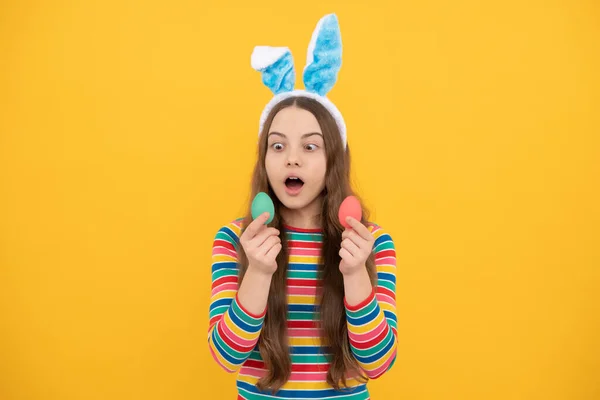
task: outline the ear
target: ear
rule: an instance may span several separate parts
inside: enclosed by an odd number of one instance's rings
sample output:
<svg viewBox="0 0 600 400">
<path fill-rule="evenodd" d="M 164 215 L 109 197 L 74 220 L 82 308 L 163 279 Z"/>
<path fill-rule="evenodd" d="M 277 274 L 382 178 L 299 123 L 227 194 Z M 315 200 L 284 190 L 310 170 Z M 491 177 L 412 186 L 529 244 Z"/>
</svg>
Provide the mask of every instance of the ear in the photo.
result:
<svg viewBox="0 0 600 400">
<path fill-rule="evenodd" d="M 262 82 L 275 94 L 293 90 L 295 83 L 295 74 L 293 58 L 290 51 L 287 47 L 256 46 L 251 57 L 251 62 L 252 68 L 262 73 Z"/>
<path fill-rule="evenodd" d="M 336 82 L 338 73 L 341 67 L 342 45 L 339 24 L 336 14 L 329 14 L 320 19 L 314 31 L 309 45 L 307 57 L 307 63 L 303 73 L 303 79 L 306 90 L 324 96 L 329 92 Z"/>
</svg>

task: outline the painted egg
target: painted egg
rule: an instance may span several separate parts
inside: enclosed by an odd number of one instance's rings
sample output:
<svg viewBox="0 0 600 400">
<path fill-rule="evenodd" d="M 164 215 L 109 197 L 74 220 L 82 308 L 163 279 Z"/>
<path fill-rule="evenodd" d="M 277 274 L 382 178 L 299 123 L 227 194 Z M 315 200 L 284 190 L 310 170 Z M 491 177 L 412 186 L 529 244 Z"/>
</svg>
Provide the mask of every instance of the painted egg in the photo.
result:
<svg viewBox="0 0 600 400">
<path fill-rule="evenodd" d="M 362 209 L 361 205 L 359 201 L 356 197 L 352 196 L 348 196 L 343 201 L 340 206 L 338 215 L 340 223 L 346 228 L 351 228 L 346 221 L 346 218 L 349 216 L 354 218 L 359 221 L 361 221 L 362 215 Z"/>
<path fill-rule="evenodd" d="M 255 219 L 265 212 L 269 212 L 269 217 L 265 224 L 269 224 L 273 220 L 274 216 L 274 204 L 272 200 L 269 195 L 263 192 L 259 192 L 255 197 L 252 202 L 251 206 L 251 210 L 252 218 Z"/>
</svg>

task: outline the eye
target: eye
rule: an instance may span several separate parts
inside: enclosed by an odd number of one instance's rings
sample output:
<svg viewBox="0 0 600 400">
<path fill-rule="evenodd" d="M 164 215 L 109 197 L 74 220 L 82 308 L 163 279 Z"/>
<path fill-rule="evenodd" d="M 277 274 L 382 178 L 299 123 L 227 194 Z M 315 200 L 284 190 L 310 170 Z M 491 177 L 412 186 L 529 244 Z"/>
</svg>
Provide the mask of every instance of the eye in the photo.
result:
<svg viewBox="0 0 600 400">
<path fill-rule="evenodd" d="M 318 147 L 317 145 L 313 144 L 307 144 L 306 146 L 305 144 L 305 149 L 309 151 L 315 151 Z"/>
<path fill-rule="evenodd" d="M 275 151 L 279 151 L 283 150 L 283 144 L 278 142 L 271 144 L 271 146 L 269 146 L 275 150 Z"/>
</svg>

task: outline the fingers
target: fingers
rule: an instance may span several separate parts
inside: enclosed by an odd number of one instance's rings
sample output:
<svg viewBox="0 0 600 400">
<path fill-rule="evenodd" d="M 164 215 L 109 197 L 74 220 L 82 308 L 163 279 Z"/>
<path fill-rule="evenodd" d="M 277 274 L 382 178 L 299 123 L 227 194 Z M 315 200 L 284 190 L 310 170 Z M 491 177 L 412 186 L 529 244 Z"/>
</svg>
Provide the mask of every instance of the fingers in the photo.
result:
<svg viewBox="0 0 600 400">
<path fill-rule="evenodd" d="M 370 232 L 366 226 L 365 226 L 359 221 L 352 217 L 347 217 L 347 219 L 346 220 L 353 230 L 362 238 L 366 240 L 368 240 L 370 235 Z"/>
<path fill-rule="evenodd" d="M 265 212 L 251 222 L 246 229 L 245 232 L 248 236 L 247 235 L 248 239 L 251 239 L 264 228 L 265 224 L 269 217 L 269 213 Z"/>
<path fill-rule="evenodd" d="M 347 219 L 346 219 L 348 223 L 352 228 L 361 238 L 365 240 L 370 241 L 372 237 L 372 235 L 368 228 L 359 221 L 352 217 L 347 217 Z"/>
<path fill-rule="evenodd" d="M 354 257 L 356 257 L 360 255 L 360 249 L 354 242 L 347 238 L 342 241 L 341 246 L 342 248 L 346 250 Z"/>
<path fill-rule="evenodd" d="M 342 247 L 339 252 L 340 257 L 343 259 L 344 259 L 348 260 L 352 258 L 352 256 L 347 249 L 346 249 Z"/>
<path fill-rule="evenodd" d="M 251 242 L 255 237 L 267 231 L 275 229 L 277 235 L 280 232 L 274 228 L 269 228 L 265 223 L 269 216 L 268 212 L 265 212 L 258 217 L 249 224 L 245 229 L 240 239 L 242 244 Z M 261 240 L 261 244 L 267 238 L 265 237 Z"/>
<path fill-rule="evenodd" d="M 276 244 L 268 250 L 265 256 L 269 258 L 275 259 L 281 250 L 282 248 L 282 244 L 280 243 L 278 243 Z"/>
<path fill-rule="evenodd" d="M 255 237 L 250 240 L 251 246 L 254 247 L 260 247 L 265 241 L 271 237 L 276 237 L 278 240 L 280 231 L 275 228 L 269 227 L 270 228 L 264 227 Z"/>
<path fill-rule="evenodd" d="M 275 246 L 282 243 L 278 236 L 269 236 L 258 248 L 260 254 L 264 254 L 265 255 Z"/>
<path fill-rule="evenodd" d="M 365 247 L 368 245 L 368 241 L 359 236 L 354 229 L 346 229 L 342 234 L 342 239 L 345 240 L 347 239 L 354 243 L 356 246 L 361 247 Z"/>
</svg>

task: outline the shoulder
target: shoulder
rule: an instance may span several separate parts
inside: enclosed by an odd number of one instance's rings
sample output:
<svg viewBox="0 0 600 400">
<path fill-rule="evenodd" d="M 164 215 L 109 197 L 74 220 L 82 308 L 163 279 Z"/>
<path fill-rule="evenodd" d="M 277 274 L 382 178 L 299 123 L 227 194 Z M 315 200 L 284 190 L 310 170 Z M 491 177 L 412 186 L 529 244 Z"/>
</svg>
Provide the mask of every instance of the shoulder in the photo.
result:
<svg viewBox="0 0 600 400">
<path fill-rule="evenodd" d="M 243 218 L 238 218 L 221 226 L 218 230 L 215 236 L 215 240 L 226 241 L 230 243 L 235 245 L 239 242 L 239 238 L 241 234 L 242 228 Z"/>
<path fill-rule="evenodd" d="M 366 226 L 369 230 L 373 236 L 375 240 L 374 247 L 374 251 L 377 252 L 384 250 L 396 249 L 395 248 L 394 242 L 390 233 L 375 222 L 367 222 Z"/>
</svg>

